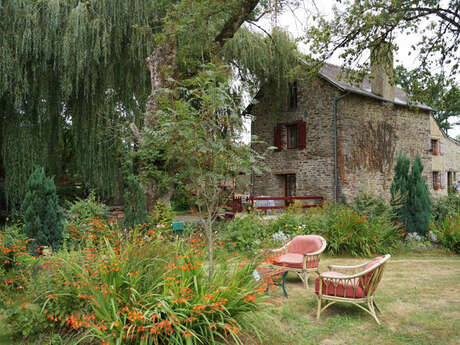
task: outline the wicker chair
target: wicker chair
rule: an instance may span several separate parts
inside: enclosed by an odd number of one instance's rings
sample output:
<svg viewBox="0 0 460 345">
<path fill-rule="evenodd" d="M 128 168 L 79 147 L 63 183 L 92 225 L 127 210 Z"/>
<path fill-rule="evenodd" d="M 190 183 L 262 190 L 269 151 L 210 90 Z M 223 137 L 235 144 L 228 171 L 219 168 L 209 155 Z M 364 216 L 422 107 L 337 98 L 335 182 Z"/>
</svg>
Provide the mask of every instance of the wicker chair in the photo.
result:
<svg viewBox="0 0 460 345">
<path fill-rule="evenodd" d="M 375 302 L 374 293 L 382 277 L 385 264 L 390 259 L 391 255 L 387 254 L 382 257 L 377 257 L 366 263 L 354 266 L 341 266 L 329 265 L 329 272 L 321 273 L 315 282 L 315 290 L 318 299 L 317 320 L 319 320 L 321 312 L 336 302 L 345 302 L 354 304 L 368 313 L 373 317 L 380 326 L 380 322 L 376 314 L 376 310 L 380 311 Z M 322 300 L 326 303 L 321 309 Z"/>
<path fill-rule="evenodd" d="M 323 237 L 316 235 L 302 235 L 300 236 L 296 236 L 284 246 L 277 249 L 271 250 L 271 265 L 278 268 L 281 267 L 288 271 L 295 272 L 301 279 L 304 283 L 306 288 L 308 288 L 308 272 L 318 272 L 318 270 L 320 259 L 320 255 L 326 247 L 326 241 Z"/>
</svg>

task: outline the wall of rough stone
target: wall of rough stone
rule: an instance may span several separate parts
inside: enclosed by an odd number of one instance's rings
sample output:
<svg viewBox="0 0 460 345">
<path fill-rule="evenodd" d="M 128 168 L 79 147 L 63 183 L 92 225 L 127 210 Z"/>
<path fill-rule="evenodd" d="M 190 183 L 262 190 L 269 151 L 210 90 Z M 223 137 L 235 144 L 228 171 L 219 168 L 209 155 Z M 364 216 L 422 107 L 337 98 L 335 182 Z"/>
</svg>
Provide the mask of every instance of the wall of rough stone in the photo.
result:
<svg viewBox="0 0 460 345">
<path fill-rule="evenodd" d="M 349 201 L 362 191 L 373 192 L 388 198 L 397 156 L 400 152 L 412 158 L 419 154 L 424 166 L 423 175 L 429 185 L 431 180 L 430 125 L 428 112 L 401 106 L 354 94 L 349 94 L 338 103 L 338 161 L 339 197 Z M 281 151 L 267 153 L 266 161 L 272 172 L 255 177 L 254 195 L 284 196 L 284 180 L 282 173 L 296 173 L 296 195 L 301 196 L 319 195 L 329 200 L 333 200 L 334 190 L 334 147 L 333 124 L 333 101 L 342 94 L 339 90 L 323 79 L 319 78 L 311 82 L 298 82 L 298 104 L 296 109 L 282 111 L 276 116 L 269 116 L 272 112 L 271 96 L 266 93 L 253 108 L 251 112 L 255 117 L 252 123 L 252 132 L 265 142 L 265 145 L 253 145 L 259 151 L 263 151 L 269 146 L 273 145 L 274 135 L 274 126 L 278 123 L 289 123 L 301 120 L 306 122 L 306 148 L 301 150 L 287 150 L 286 145 L 286 129 L 283 125 Z"/>
<path fill-rule="evenodd" d="M 434 118 L 430 116 L 430 123 L 431 139 L 435 139 L 439 141 L 443 148 L 436 156 L 431 153 L 432 157 L 432 171 L 437 171 L 441 174 L 443 174 L 447 177 L 448 172 L 451 172 L 453 181 L 451 185 L 455 186 L 455 180 L 460 180 L 460 143 L 446 136 L 440 129 Z M 448 185 L 443 186 L 437 190 L 433 190 L 433 181 L 430 180 L 431 190 L 433 197 L 440 197 L 448 194 Z"/>
<path fill-rule="evenodd" d="M 430 134 L 429 113 L 418 109 L 414 109 L 354 94 L 350 94 L 340 103 L 338 120 L 339 136 L 339 174 L 341 182 L 341 191 L 347 200 L 351 200 L 362 191 L 372 192 L 382 196 L 387 200 L 390 196 L 390 189 L 394 173 L 394 167 L 399 153 L 407 156 L 412 160 L 419 154 L 424 167 L 423 176 L 427 183 L 431 175 L 430 144 Z"/>
<path fill-rule="evenodd" d="M 267 144 L 253 146 L 260 152 L 264 152 L 267 147 L 273 145 L 274 135 L 274 126 L 278 123 L 291 123 L 301 120 L 306 122 L 306 149 L 287 149 L 287 138 L 286 127 L 282 126 L 282 149 L 278 152 L 268 152 L 266 159 L 266 163 L 272 171 L 255 177 L 254 190 L 254 195 L 279 196 L 284 196 L 284 173 L 296 173 L 296 195 L 302 196 L 309 195 L 319 195 L 329 199 L 333 198 L 334 165 L 333 152 L 333 100 L 340 94 L 338 90 L 323 80 L 317 79 L 311 82 L 298 82 L 298 92 L 297 107 L 291 110 L 287 109 L 277 114 L 272 114 L 272 95 L 265 94 L 253 108 L 251 112 L 255 117 L 252 123 L 251 132 Z M 286 108 L 288 103 L 286 99 Z"/>
</svg>

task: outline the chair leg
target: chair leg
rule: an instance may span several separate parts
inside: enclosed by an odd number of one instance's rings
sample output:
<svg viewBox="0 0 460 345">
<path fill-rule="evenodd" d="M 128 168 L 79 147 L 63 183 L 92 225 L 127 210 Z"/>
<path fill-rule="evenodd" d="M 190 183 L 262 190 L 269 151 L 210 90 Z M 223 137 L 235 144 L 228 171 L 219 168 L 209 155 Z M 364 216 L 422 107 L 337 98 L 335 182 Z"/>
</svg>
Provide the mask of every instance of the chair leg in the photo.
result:
<svg viewBox="0 0 460 345">
<path fill-rule="evenodd" d="M 304 278 L 305 288 L 308 289 L 308 272 L 304 272 Z"/>
<path fill-rule="evenodd" d="M 382 313 L 381 309 L 379 308 L 374 299 L 373 298 L 373 303 L 376 310 L 380 313 Z"/>
<path fill-rule="evenodd" d="M 371 316 L 373 316 L 376 321 L 379 326 L 380 324 L 380 322 L 377 316 L 374 308 L 374 304 L 373 300 L 369 300 L 368 302 L 369 314 L 371 314 Z"/>
</svg>

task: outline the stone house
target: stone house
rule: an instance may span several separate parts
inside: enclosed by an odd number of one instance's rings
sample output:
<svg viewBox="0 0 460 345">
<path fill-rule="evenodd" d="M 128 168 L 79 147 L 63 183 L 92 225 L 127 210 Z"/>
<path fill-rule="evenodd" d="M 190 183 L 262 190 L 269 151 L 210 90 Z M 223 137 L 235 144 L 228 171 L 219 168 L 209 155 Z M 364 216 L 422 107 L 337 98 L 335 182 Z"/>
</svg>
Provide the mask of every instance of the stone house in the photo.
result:
<svg viewBox="0 0 460 345">
<path fill-rule="evenodd" d="M 375 59 L 376 54 L 371 54 L 373 78 L 365 77 L 358 87 L 340 79 L 340 67 L 328 64 L 324 65 L 314 80 L 302 79 L 302 74 L 290 87 L 288 99 L 282 111 L 271 115 L 274 97 L 266 86 L 259 92 L 258 101 L 248 111 L 254 116 L 251 128 L 252 132 L 263 144 L 252 144 L 257 151 L 264 152 L 270 145 L 277 148 L 266 155 L 266 162 L 271 171 L 253 177 L 252 194 L 258 196 L 322 196 L 327 200 L 350 201 L 362 191 L 373 192 L 388 199 L 397 157 L 401 153 L 413 159 L 418 154 L 424 166 L 423 175 L 431 193 L 435 195 L 447 194 L 447 189 L 460 174 L 460 144 L 449 137 L 439 129 L 431 114 L 432 108 L 422 104 L 410 104 L 407 96 L 403 90 L 393 86 L 387 72 L 393 68 L 392 57 L 387 54 L 385 59 Z"/>
<path fill-rule="evenodd" d="M 430 119 L 431 144 L 432 160 L 432 196 L 438 196 L 447 195 L 449 189 L 454 188 L 456 181 L 460 180 L 460 171 L 459 167 L 460 163 L 460 142 L 450 137 L 442 130 L 440 128 L 432 116 Z"/>
</svg>

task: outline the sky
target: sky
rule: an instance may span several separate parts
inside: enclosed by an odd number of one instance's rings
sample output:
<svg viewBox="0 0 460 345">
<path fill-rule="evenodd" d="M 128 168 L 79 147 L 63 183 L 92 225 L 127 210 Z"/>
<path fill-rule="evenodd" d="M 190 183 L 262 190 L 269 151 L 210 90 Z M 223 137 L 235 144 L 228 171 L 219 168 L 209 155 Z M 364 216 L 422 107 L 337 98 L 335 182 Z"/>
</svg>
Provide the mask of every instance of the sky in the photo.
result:
<svg viewBox="0 0 460 345">
<path fill-rule="evenodd" d="M 304 33 L 306 28 L 313 23 L 312 15 L 319 13 L 327 17 L 332 15 L 332 8 L 338 2 L 333 0 L 302 0 L 298 8 L 288 8 L 275 19 L 268 17 L 262 20 L 260 24 L 265 30 L 270 31 L 273 25 L 279 26 L 290 32 L 294 38 L 301 37 Z M 416 36 L 409 37 L 405 36 L 401 36 L 396 39 L 396 43 L 399 49 L 395 53 L 395 65 L 402 65 L 409 69 L 414 69 L 417 65 L 416 54 L 410 54 L 410 44 L 413 44 L 414 40 L 419 40 Z M 460 126 L 455 126 L 447 132 L 451 137 L 455 137 L 460 134 Z M 342 65 L 341 59 L 336 54 L 327 61 L 337 65 Z M 303 52 L 308 53 L 306 46 L 300 43 L 298 48 Z"/>
</svg>

